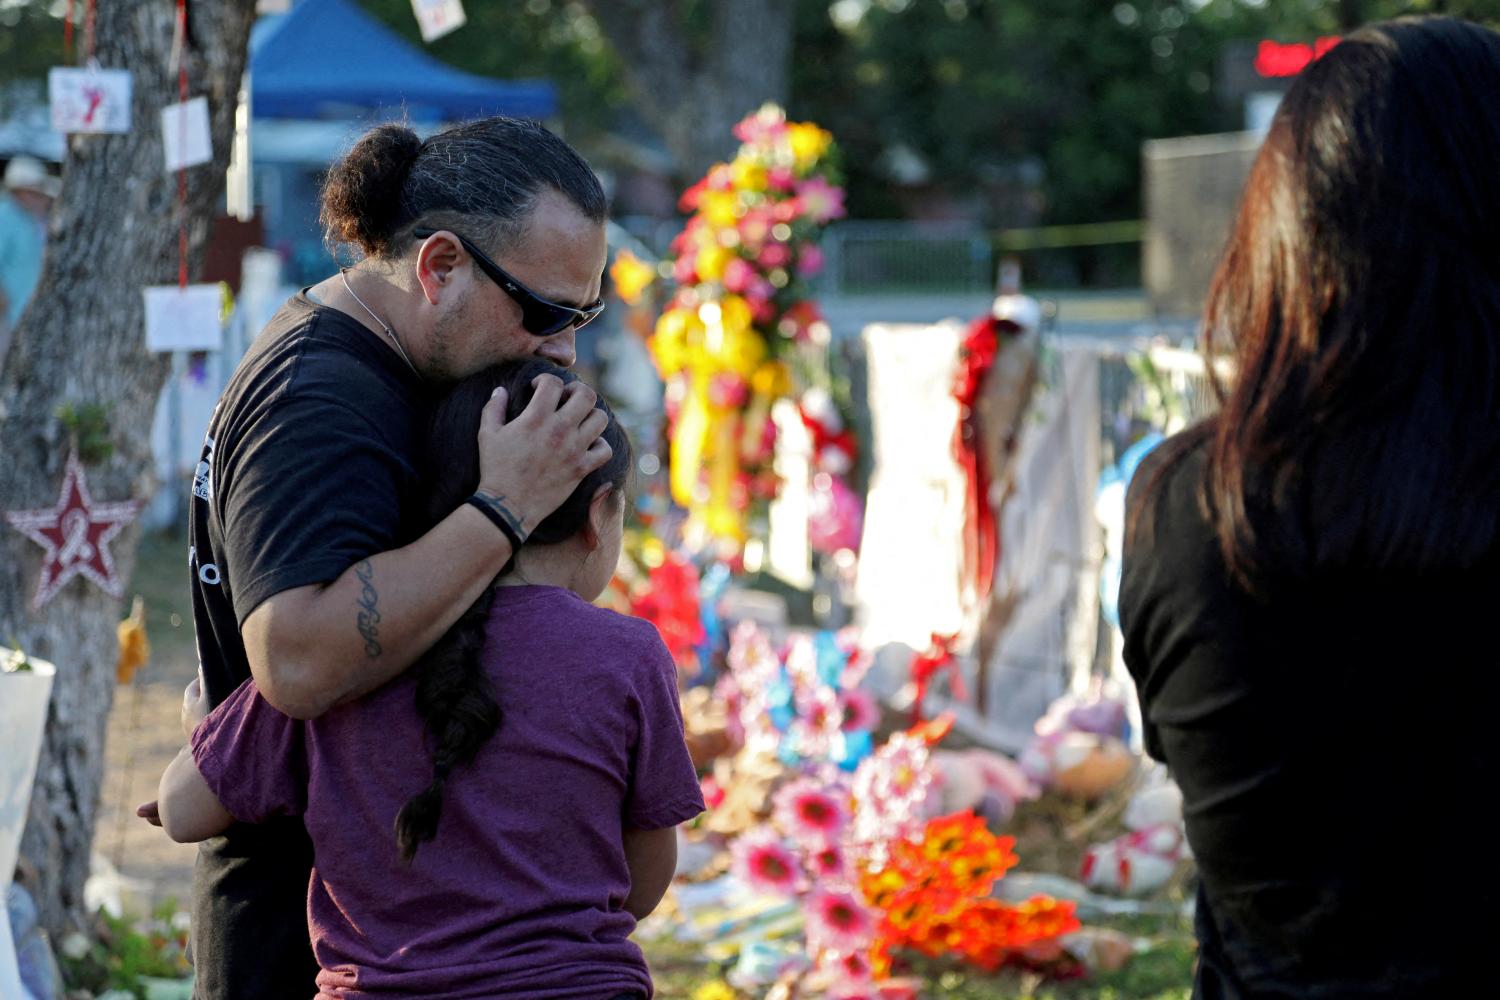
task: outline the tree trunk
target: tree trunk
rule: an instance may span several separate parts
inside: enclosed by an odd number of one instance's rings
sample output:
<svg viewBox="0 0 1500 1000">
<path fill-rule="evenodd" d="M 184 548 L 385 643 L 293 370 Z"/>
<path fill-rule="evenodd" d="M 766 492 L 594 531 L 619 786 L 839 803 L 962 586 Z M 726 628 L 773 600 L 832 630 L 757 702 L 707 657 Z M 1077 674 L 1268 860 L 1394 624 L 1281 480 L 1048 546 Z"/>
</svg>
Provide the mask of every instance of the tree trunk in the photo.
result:
<svg viewBox="0 0 1500 1000">
<path fill-rule="evenodd" d="M 681 0 L 586 0 L 591 13 L 621 57 L 639 109 L 650 124 L 660 132 L 676 162 L 681 180 L 696 180 L 715 162 L 726 159 L 737 146 L 730 129 L 738 120 L 768 100 L 784 104 L 788 96 L 794 8 L 793 0 L 708 0 L 710 19 L 705 31 L 696 33 L 687 22 Z"/>
<path fill-rule="evenodd" d="M 164 170 L 159 110 L 178 99 L 177 76 L 169 68 L 175 16 L 172 0 L 121 0 L 97 5 L 97 58 L 104 67 L 133 71 L 132 133 L 70 138 L 62 193 L 53 210 L 43 275 L 0 366 L 0 450 L 8 466 L 0 482 L 0 511 L 51 507 L 57 500 L 70 437 L 57 415 L 61 405 L 106 407 L 111 454 L 85 466 L 94 502 L 149 498 L 153 490 L 150 433 L 155 406 L 168 370 L 167 359 L 147 353 L 144 340 L 142 287 L 176 282 L 178 267 L 177 177 Z M 42 922 L 55 935 L 84 922 L 83 900 L 104 760 L 104 733 L 115 682 L 116 626 L 121 604 L 81 577 L 71 581 L 40 612 L 32 607 L 42 549 L 0 523 L 0 638 L 58 667 L 22 851 L 42 875 Z M 189 261 L 196 267 L 221 198 L 255 0 L 191 4 L 188 55 L 190 94 L 209 98 L 215 162 L 188 170 Z M 118 571 L 127 579 L 133 571 L 140 527 L 133 524 L 110 543 Z"/>
</svg>

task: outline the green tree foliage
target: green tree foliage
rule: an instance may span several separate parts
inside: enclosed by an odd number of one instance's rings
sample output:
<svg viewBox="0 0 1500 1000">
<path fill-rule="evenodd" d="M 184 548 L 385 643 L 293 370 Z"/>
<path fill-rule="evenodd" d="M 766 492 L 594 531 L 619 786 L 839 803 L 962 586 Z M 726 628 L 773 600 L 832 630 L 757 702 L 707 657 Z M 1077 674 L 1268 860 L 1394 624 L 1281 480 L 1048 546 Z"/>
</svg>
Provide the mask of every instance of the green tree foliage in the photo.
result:
<svg viewBox="0 0 1500 1000">
<path fill-rule="evenodd" d="M 63 29 L 60 14 L 52 12 L 47 4 L 33 0 L 0 0 L 0 88 L 5 88 L 17 81 L 45 81 L 48 68 L 61 64 L 63 55 Z M 0 96 L 0 115 L 8 110 L 7 103 Z"/>
<path fill-rule="evenodd" d="M 617 57 L 582 4 L 574 0 L 510 0 L 500 3 L 482 0 L 465 3 L 466 25 L 425 47 L 409 0 L 357 0 L 361 7 L 419 47 L 423 45 L 435 58 L 472 73 L 503 79 L 548 78 L 559 88 L 560 116 L 570 139 L 588 144 L 615 123 L 628 104 L 628 94 Z"/>
<path fill-rule="evenodd" d="M 1139 212 L 1140 143 L 1151 138 L 1238 129 L 1243 111 L 1218 93 L 1219 63 L 1226 44 L 1268 38 L 1295 42 L 1344 31 L 1360 23 L 1412 13 L 1445 13 L 1500 24 L 1499 0 L 796 0 L 790 113 L 830 127 L 839 139 L 849 180 L 851 215 L 868 218 L 899 216 L 911 208 L 892 183 L 892 152 L 914 152 L 931 174 L 925 187 L 948 197 L 955 208 L 996 227 L 1134 218 Z M 434 56 L 470 72 L 502 78 L 546 77 L 557 83 L 566 134 L 586 149 L 595 148 L 632 108 L 621 61 L 581 0 L 473 1 L 466 5 L 468 25 L 427 47 Z M 41 77 L 61 56 L 60 4 L 41 0 L 0 0 L 0 81 Z M 702 45 L 710 8 L 706 0 L 670 0 L 682 10 L 683 40 L 697 60 L 715 57 Z M 409 0 L 357 0 L 366 10 L 418 45 L 422 44 Z"/>
</svg>

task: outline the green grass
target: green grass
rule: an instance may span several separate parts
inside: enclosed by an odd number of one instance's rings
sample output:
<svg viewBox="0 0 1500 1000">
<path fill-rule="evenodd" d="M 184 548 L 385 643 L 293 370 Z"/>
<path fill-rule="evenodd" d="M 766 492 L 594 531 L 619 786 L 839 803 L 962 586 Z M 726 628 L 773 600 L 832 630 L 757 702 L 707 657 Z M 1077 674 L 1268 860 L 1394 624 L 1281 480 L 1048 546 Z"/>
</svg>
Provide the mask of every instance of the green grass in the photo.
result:
<svg viewBox="0 0 1500 1000">
<path fill-rule="evenodd" d="M 145 600 L 147 631 L 153 649 L 153 662 L 174 663 L 185 661 L 196 664 L 196 655 L 187 559 L 188 544 L 184 532 L 147 530 L 142 535 L 134 571 L 125 592 L 128 600 L 138 595 Z"/>
<path fill-rule="evenodd" d="M 909 971 L 927 985 L 922 994 L 928 1000 L 1187 1000 L 1190 994 L 1195 947 L 1189 926 L 1175 918 L 1124 917 L 1089 923 L 1114 929 L 1149 944 L 1118 972 L 1096 973 L 1075 981 L 1051 982 L 1033 973 L 1003 972 L 995 976 L 966 970 L 951 962 L 915 962 Z M 659 996 L 665 1000 L 689 1000 L 697 988 L 725 977 L 731 967 L 704 961 L 694 945 L 668 938 L 639 941 L 649 960 Z"/>
</svg>

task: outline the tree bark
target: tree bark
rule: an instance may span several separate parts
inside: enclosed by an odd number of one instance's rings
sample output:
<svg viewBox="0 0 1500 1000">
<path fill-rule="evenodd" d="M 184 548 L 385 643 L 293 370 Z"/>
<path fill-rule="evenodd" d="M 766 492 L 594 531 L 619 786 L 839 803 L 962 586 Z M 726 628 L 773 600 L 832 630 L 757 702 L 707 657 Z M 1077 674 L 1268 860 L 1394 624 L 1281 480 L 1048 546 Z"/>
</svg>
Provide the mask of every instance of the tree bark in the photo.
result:
<svg viewBox="0 0 1500 1000">
<path fill-rule="evenodd" d="M 590 12 L 623 60 L 640 112 L 661 134 L 678 166 L 680 180 L 696 180 L 715 162 L 726 159 L 736 147 L 731 126 L 768 100 L 784 104 L 788 96 L 794 8 L 793 0 L 700 0 L 709 6 L 707 31 L 693 32 L 681 0 L 585 0 Z"/>
<path fill-rule="evenodd" d="M 177 74 L 169 69 L 176 11 L 171 0 L 124 0 L 97 5 L 97 55 L 102 67 L 130 69 L 134 77 L 131 133 L 70 138 L 62 193 L 53 210 L 43 274 L 0 367 L 0 450 L 8 466 L 0 481 L 0 510 L 47 508 L 56 503 L 70 442 L 57 410 L 66 404 L 106 406 L 111 454 L 85 466 L 94 502 L 148 498 L 153 490 L 150 433 L 155 406 L 169 368 L 167 359 L 147 353 L 144 340 L 142 287 L 176 282 L 178 269 L 177 176 L 164 171 L 160 109 L 178 99 Z M 23 536 L 0 523 L 0 639 L 58 667 L 22 853 L 40 871 L 42 922 L 55 935 L 84 923 L 83 900 L 104 760 L 104 733 L 115 682 L 116 626 L 122 604 L 82 578 L 73 580 L 39 611 L 32 607 L 42 550 Z M 195 270 L 222 194 L 254 0 L 191 4 L 188 53 L 190 94 L 208 97 L 215 161 L 188 170 L 189 261 Z M 140 527 L 133 524 L 109 543 L 119 572 L 128 579 L 134 567 Z"/>
</svg>

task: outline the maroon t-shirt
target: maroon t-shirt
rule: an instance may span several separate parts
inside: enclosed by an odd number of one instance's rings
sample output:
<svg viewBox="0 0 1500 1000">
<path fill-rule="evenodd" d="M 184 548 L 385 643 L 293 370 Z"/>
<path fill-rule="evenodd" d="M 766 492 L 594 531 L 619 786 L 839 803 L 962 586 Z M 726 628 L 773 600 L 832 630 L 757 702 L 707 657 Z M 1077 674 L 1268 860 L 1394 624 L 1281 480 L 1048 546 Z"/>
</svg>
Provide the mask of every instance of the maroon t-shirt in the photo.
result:
<svg viewBox="0 0 1500 1000">
<path fill-rule="evenodd" d="M 276 815 L 302 815 L 316 850 L 307 909 L 322 997 L 389 993 L 436 998 L 598 998 L 653 989 L 643 954 L 629 938 L 636 921 L 621 907 L 631 886 L 622 843 L 622 828 L 663 829 L 694 817 L 705 808 L 684 739 L 674 664 L 652 624 L 589 605 L 570 591 L 553 587 L 499 587 L 481 656 L 494 686 L 503 721 L 473 763 L 448 779 L 437 837 L 421 846 L 410 866 L 399 858 L 393 821 L 402 804 L 429 784 L 433 767 L 415 701 L 416 670 L 360 700 L 305 723 L 270 708 L 249 681 L 210 714 L 192 735 L 193 757 L 210 787 L 236 819 L 256 823 Z"/>
</svg>

